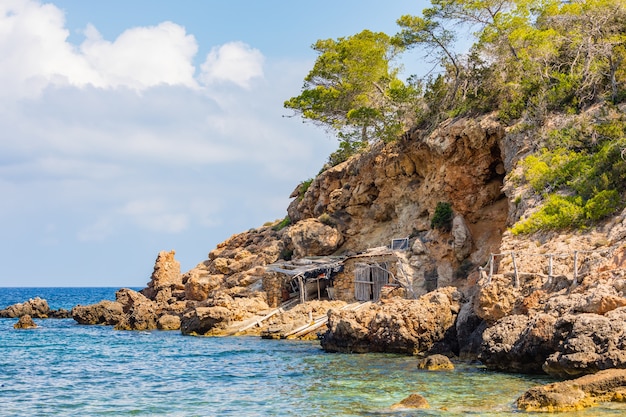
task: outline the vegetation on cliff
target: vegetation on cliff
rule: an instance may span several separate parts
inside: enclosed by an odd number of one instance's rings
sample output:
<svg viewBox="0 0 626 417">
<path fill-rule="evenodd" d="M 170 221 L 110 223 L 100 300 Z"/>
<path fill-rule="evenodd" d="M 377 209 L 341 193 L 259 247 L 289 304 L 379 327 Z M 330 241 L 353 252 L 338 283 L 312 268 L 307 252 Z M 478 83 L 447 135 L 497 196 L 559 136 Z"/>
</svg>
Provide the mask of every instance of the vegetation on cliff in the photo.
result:
<svg viewBox="0 0 626 417">
<path fill-rule="evenodd" d="M 531 215 L 512 228 L 515 233 L 527 233 L 539 230 L 586 226 L 624 207 L 623 185 L 626 181 L 626 120 L 619 108 L 626 98 L 626 0 L 431 0 L 431 7 L 424 9 L 421 16 L 401 16 L 397 22 L 401 31 L 394 35 L 365 31 L 350 37 L 318 41 L 313 47 L 320 55 L 305 80 L 301 94 L 286 101 L 285 106 L 311 121 L 337 133 L 340 148 L 329 157 L 329 165 L 336 165 L 376 141 L 395 140 L 412 127 L 429 132 L 444 119 L 460 116 L 470 117 L 495 111 L 500 122 L 526 134 L 529 152 L 520 158 L 522 173 L 518 179 L 530 185 L 528 192 L 538 194 L 542 202 Z M 405 50 L 418 49 L 440 69 L 421 78 L 413 76 L 404 82 L 398 78 L 399 68 L 393 63 Z M 475 41 L 467 51 L 458 52 L 457 41 L 468 30 L 472 31 Z M 561 126 L 548 129 L 548 122 L 556 113 L 568 121 Z"/>
</svg>

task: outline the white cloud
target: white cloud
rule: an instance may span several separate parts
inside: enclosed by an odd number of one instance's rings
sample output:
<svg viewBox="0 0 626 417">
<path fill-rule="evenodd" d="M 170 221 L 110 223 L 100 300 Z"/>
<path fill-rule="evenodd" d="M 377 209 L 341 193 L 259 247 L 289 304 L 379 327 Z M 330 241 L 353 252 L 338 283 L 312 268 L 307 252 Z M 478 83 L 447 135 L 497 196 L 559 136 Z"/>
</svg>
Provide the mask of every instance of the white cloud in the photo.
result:
<svg viewBox="0 0 626 417">
<path fill-rule="evenodd" d="M 184 28 L 171 22 L 165 22 L 153 27 L 141 27 L 129 29 L 124 32 L 113 42 L 105 41 L 93 25 L 88 25 L 85 31 L 86 39 L 80 46 L 80 51 L 85 61 L 99 76 L 90 82 L 99 87 L 116 87 L 123 86 L 140 90 L 160 84 L 181 85 L 193 88 L 197 85 L 193 77 L 195 70 L 192 60 L 198 49 L 195 38 L 191 35 L 186 34 Z"/>
<path fill-rule="evenodd" d="M 114 252 L 143 267 L 153 260 L 142 258 L 136 253 L 175 248 L 184 268 L 198 263 L 220 241 L 235 233 L 284 216 L 290 193 L 297 183 L 315 174 L 334 145 L 322 133 L 296 119 L 283 118 L 282 101 L 298 91 L 310 62 L 265 62 L 261 52 L 237 41 L 213 49 L 195 81 L 192 59 L 197 47 L 196 39 L 175 23 L 166 22 L 152 27 L 128 29 L 113 41 L 105 40 L 93 26 L 85 30 L 86 40 L 77 46 L 69 43 L 63 15 L 55 6 L 27 0 L 0 0 L 0 126 L 0 228 L 4 233 L 0 248 L 0 263 L 17 265 L 16 256 L 28 263 L 36 250 L 47 256 L 46 272 L 63 276 L 68 263 L 54 264 L 72 253 L 78 275 L 94 267 L 78 265 L 93 250 L 106 259 Z M 54 230 L 45 229 L 47 224 L 55 224 Z"/>
<path fill-rule="evenodd" d="M 245 88 L 249 88 L 251 80 L 263 77 L 263 68 L 264 58 L 261 52 L 242 42 L 231 42 L 218 47 L 214 47 L 209 53 L 205 61 L 201 66 L 202 73 L 199 78 L 204 84 L 209 85 L 215 83 L 230 82 Z"/>
</svg>

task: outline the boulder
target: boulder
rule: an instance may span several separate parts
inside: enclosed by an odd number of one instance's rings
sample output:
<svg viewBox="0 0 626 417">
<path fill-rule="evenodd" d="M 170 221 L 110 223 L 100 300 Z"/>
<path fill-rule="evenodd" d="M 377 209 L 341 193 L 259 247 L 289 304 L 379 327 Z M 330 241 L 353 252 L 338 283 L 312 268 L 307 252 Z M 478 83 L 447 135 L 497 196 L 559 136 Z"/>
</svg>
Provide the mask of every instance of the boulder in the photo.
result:
<svg viewBox="0 0 626 417">
<path fill-rule="evenodd" d="M 103 300 L 96 304 L 85 306 L 77 305 L 71 310 L 72 318 L 80 324 L 86 324 L 93 325 L 97 324 L 112 325 L 116 325 L 124 320 L 124 314 L 123 305 L 117 301 Z"/>
<path fill-rule="evenodd" d="M 338 230 L 323 223 L 316 219 L 305 219 L 290 227 L 287 232 L 294 246 L 294 256 L 299 257 L 329 255 L 335 251 L 343 241 L 343 237 Z"/>
<path fill-rule="evenodd" d="M 408 397 L 399 402 L 391 406 L 391 409 L 397 409 L 408 408 L 417 409 L 430 408 L 429 404 L 425 398 L 421 394 L 413 393 Z"/>
<path fill-rule="evenodd" d="M 157 303 L 149 299 L 139 292 L 125 288 L 116 291 L 116 300 L 123 306 L 123 310 L 125 315 L 123 320 L 116 324 L 116 330 L 152 330 L 157 328 L 157 310 L 158 308 Z"/>
<path fill-rule="evenodd" d="M 418 369 L 433 371 L 448 370 L 454 370 L 454 365 L 447 356 L 439 354 L 430 355 L 420 360 L 417 365 Z"/>
<path fill-rule="evenodd" d="M 206 273 L 200 273 L 200 270 L 194 273 L 193 270 L 185 284 L 185 299 L 190 300 L 201 301 L 206 300 L 210 292 L 219 287 L 224 282 L 224 275 L 216 274 L 209 275 Z"/>
<path fill-rule="evenodd" d="M 514 315 L 506 316 L 484 331 L 483 340 L 478 357 L 489 369 L 512 372 L 531 373 L 542 373 L 545 359 L 558 349 L 558 340 L 555 336 L 555 327 L 556 317 L 543 313 L 538 313 L 533 316 L 521 315 Z"/>
<path fill-rule="evenodd" d="M 37 326 L 30 315 L 22 315 L 19 319 L 17 323 L 15 323 L 13 327 L 16 329 L 26 329 L 37 328 Z"/>
<path fill-rule="evenodd" d="M 453 248 L 455 256 L 458 261 L 462 261 L 470 255 L 472 248 L 472 240 L 471 233 L 462 216 L 457 214 L 453 219 L 452 224 L 451 233 L 454 239 L 453 242 Z"/>
<path fill-rule="evenodd" d="M 626 369 L 611 369 L 599 372 L 595 374 L 582 376 L 577 379 L 554 383 L 543 386 L 533 387 L 516 400 L 517 407 L 525 411 L 553 412 L 572 411 L 578 410 L 595 405 L 599 402 L 616 401 L 623 402 L 626 397 Z"/>
<path fill-rule="evenodd" d="M 166 314 L 158 318 L 157 325 L 158 330 L 179 330 L 181 325 L 181 320 L 179 316 L 170 314 Z"/>
<path fill-rule="evenodd" d="M 482 335 L 486 327 L 486 322 L 481 319 L 475 312 L 472 302 L 466 302 L 461 307 L 456 320 L 456 331 L 459 348 L 459 358 L 466 360 L 471 360 L 476 359 L 481 345 L 483 341 Z"/>
<path fill-rule="evenodd" d="M 446 350 L 444 345 L 451 333 L 456 341 L 454 326 L 456 316 L 459 310 L 460 293 L 453 287 L 446 287 L 427 294 L 416 300 L 409 300 L 394 298 L 357 311 L 337 310 L 328 310 L 328 330 L 323 336 L 321 342 L 323 349 L 332 352 L 389 352 L 415 354 L 422 352 L 435 351 L 439 349 Z"/>
<path fill-rule="evenodd" d="M 210 307 L 196 307 L 184 314 L 181 320 L 181 326 L 180 324 L 181 333 L 187 335 L 209 335 L 214 332 L 224 329 L 231 321 L 232 313 L 228 308 L 219 306 L 212 306 Z"/>
<path fill-rule="evenodd" d="M 601 315 L 587 313 L 575 315 L 569 314 L 558 320 L 555 325 L 555 334 L 559 341 L 558 349 L 546 358 L 543 370 L 550 375 L 568 378 L 611 368 L 626 368 L 626 307 L 622 307 Z"/>
</svg>

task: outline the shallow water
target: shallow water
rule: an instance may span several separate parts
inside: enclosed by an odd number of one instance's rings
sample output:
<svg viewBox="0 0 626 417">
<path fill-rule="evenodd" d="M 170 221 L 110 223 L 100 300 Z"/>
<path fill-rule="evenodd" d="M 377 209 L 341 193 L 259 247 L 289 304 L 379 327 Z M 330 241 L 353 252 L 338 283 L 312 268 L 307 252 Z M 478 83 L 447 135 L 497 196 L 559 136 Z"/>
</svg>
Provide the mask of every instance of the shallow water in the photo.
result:
<svg viewBox="0 0 626 417">
<path fill-rule="evenodd" d="M 415 358 L 396 355 L 373 354 L 361 355 L 329 354 L 322 351 L 317 342 L 279 341 L 247 337 L 208 338 L 184 337 L 178 332 L 120 332 L 104 326 L 79 326 L 72 320 L 35 320 L 40 327 L 32 330 L 13 330 L 14 319 L 0 319 L 0 416 L 7 416 L 280 416 L 468 416 L 494 416 L 531 415 L 517 412 L 513 405 L 515 399 L 531 386 L 550 381 L 546 378 L 488 372 L 478 365 L 461 364 L 452 372 L 417 371 Z M 59 300 L 75 299 L 76 303 L 87 304 L 114 296 L 114 289 L 89 290 L 87 295 L 79 289 L 55 289 Z M 414 392 L 421 393 L 432 407 L 426 410 L 391 410 L 390 406 Z M 616 416 L 626 414 L 626 405 L 609 404 L 582 412 L 563 414 L 558 416 Z M 10 304 L 4 303 L 9 292 L 0 288 L 0 308 Z M 55 305 L 48 297 L 51 308 L 68 308 L 72 305 Z"/>
</svg>

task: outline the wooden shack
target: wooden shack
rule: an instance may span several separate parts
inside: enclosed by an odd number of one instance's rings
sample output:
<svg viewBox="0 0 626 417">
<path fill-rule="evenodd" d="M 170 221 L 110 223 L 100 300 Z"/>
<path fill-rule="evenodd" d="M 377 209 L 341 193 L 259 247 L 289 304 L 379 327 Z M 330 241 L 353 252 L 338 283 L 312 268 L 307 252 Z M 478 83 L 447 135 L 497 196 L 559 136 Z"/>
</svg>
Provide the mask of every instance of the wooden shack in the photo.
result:
<svg viewBox="0 0 626 417">
<path fill-rule="evenodd" d="M 289 261 L 282 261 L 266 266 L 267 271 L 276 275 L 282 275 L 282 279 L 273 278 L 274 286 L 280 286 L 280 291 L 282 295 L 282 302 L 297 296 L 303 302 L 313 299 L 333 299 L 331 290 L 334 277 L 343 270 L 343 257 L 316 257 L 314 258 L 305 258 Z M 276 292 L 276 289 L 272 289 L 266 288 L 266 291 Z"/>
<path fill-rule="evenodd" d="M 396 279 L 398 259 L 393 250 L 384 247 L 379 248 L 360 254 L 348 257 L 343 262 L 343 270 L 334 276 L 331 292 L 334 298 L 348 302 L 361 301 L 378 301 L 385 287 L 395 287 L 399 285 Z"/>
</svg>

